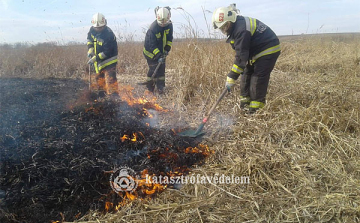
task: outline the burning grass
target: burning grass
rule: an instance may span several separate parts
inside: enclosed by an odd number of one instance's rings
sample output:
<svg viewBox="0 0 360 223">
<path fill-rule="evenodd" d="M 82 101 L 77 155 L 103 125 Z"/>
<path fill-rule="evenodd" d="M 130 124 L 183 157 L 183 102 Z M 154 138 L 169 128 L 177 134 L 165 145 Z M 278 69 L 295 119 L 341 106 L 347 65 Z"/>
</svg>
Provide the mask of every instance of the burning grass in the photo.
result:
<svg viewBox="0 0 360 223">
<path fill-rule="evenodd" d="M 165 110 L 159 106 L 143 99 L 131 102 L 106 100 L 99 102 L 90 102 L 77 106 L 69 110 L 57 109 L 50 104 L 42 106 L 41 110 L 49 116 L 44 119 L 40 114 L 35 114 L 17 123 L 16 130 L 12 129 L 18 113 L 22 110 L 21 98 L 14 99 L 13 105 L 16 109 L 10 115 L 7 107 L 2 108 L 2 114 L 10 118 L 9 123 L 3 122 L 2 136 L 0 140 L 1 153 L 1 189 L 6 190 L 6 197 L 1 202 L 7 206 L 4 210 L 8 213 L 2 216 L 2 221 L 8 221 L 45 222 L 50 220 L 71 221 L 84 215 L 90 210 L 97 210 L 101 212 L 111 212 L 117 210 L 132 200 L 139 199 L 147 199 L 151 196 L 166 189 L 170 185 L 164 184 L 155 184 L 145 178 L 146 174 L 151 175 L 158 175 L 187 174 L 193 165 L 203 163 L 204 158 L 211 153 L 208 147 L 200 144 L 196 139 L 180 137 L 170 130 L 166 131 L 154 128 L 147 125 L 149 117 L 148 109 Z M 111 190 L 109 179 L 113 170 L 121 167 L 130 167 L 140 175 L 136 179 L 138 186 L 134 192 L 122 191 L 115 192 Z M 26 79 L 2 79 L 1 85 L 11 94 L 16 84 L 20 84 L 26 92 L 36 88 L 39 98 L 48 93 L 52 90 L 44 86 L 52 85 L 54 91 L 62 91 L 64 83 L 60 81 L 52 82 L 51 80 L 39 82 L 33 81 L 32 85 L 26 85 Z M 37 108 L 36 100 L 27 101 L 28 109 Z M 132 97 L 129 92 L 123 92 L 122 96 L 130 101 Z M 62 103 L 64 98 L 60 97 L 51 99 Z"/>
<path fill-rule="evenodd" d="M 268 222 L 358 222 L 360 218 L 359 209 L 360 191 L 359 158 L 360 144 L 359 138 L 360 126 L 359 102 L 360 94 L 360 55 L 359 34 L 336 34 L 282 38 L 282 53 L 270 80 L 269 92 L 265 109 L 253 116 L 247 116 L 239 111 L 239 87 L 235 86 L 234 91 L 223 99 L 205 128 L 208 132 L 202 143 L 207 145 L 216 152 L 202 165 L 190 170 L 189 174 L 211 176 L 221 174 L 250 177 L 250 184 L 185 184 L 178 190 L 168 188 L 150 200 L 141 201 L 137 200 L 126 204 L 115 213 L 107 213 L 106 215 L 93 211 L 82 217 L 80 221 L 95 222 Z M 172 111 L 161 114 L 158 125 L 168 129 L 180 127 L 188 125 L 196 129 L 204 114 L 222 91 L 226 73 L 230 69 L 233 56 L 232 48 L 225 43 L 215 41 L 210 44 L 194 40 L 179 43 L 175 42 L 167 61 L 167 93 L 156 101 Z M 137 66 L 142 59 L 140 53 L 131 60 L 128 56 L 126 64 L 119 63 L 119 82 L 132 84 L 135 94 L 142 94 L 145 90 L 134 83 L 145 79 L 146 66 Z M 125 141 L 130 143 L 134 132 L 128 132 Z M 142 45 L 131 45 L 132 53 L 136 46 L 141 53 Z M 86 77 L 86 64 L 82 70 L 80 77 Z M 2 71 L 7 60 L 2 60 Z M 138 133 L 136 140 L 142 138 Z M 127 47 L 122 44 L 123 52 Z M 171 152 L 166 157 L 173 157 Z"/>
</svg>

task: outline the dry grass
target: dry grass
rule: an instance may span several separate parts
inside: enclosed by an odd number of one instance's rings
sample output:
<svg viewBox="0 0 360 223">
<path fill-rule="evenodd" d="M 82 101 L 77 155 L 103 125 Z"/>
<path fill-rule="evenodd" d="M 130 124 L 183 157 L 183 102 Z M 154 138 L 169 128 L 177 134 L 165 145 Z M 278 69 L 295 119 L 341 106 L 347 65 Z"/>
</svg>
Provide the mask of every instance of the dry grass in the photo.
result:
<svg viewBox="0 0 360 223">
<path fill-rule="evenodd" d="M 208 132 L 205 141 L 216 153 L 209 158 L 205 165 L 194 168 L 193 174 L 209 175 L 221 174 L 250 177 L 250 185 L 205 184 L 185 185 L 179 190 L 167 190 L 150 201 L 136 201 L 130 204 L 117 213 L 104 216 L 92 213 L 84 217 L 82 221 L 93 222 L 360 222 L 360 162 L 358 158 L 360 154 L 360 113 L 360 35 L 348 35 L 330 36 L 305 36 L 298 38 L 282 38 L 282 52 L 271 78 L 266 106 L 258 114 L 249 117 L 241 113 L 239 106 L 239 89 L 236 85 L 232 94 L 226 96 L 205 128 Z M 167 60 L 167 78 L 168 94 L 158 99 L 159 104 L 172 110 L 160 117 L 163 127 L 186 126 L 197 127 L 204 113 L 209 109 L 223 89 L 226 75 L 232 64 L 234 53 L 230 46 L 221 41 L 205 42 L 193 40 L 177 43 L 175 39 L 173 49 Z M 0 51 L 0 75 L 5 76 L 86 78 L 86 46 L 72 47 L 45 46 Z M 142 44 L 136 43 L 119 44 L 119 54 L 118 75 L 120 83 L 133 85 L 135 93 L 140 95 L 145 91 L 144 87 L 135 84 L 144 80 L 147 69 L 146 62 L 142 55 Z"/>
</svg>

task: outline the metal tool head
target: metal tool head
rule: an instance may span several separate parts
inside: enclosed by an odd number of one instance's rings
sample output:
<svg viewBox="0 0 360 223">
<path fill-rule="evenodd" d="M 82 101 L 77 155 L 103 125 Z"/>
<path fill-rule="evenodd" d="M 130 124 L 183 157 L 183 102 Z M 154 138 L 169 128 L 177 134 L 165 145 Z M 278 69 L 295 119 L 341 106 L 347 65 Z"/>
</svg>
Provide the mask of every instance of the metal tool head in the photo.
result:
<svg viewBox="0 0 360 223">
<path fill-rule="evenodd" d="M 197 130 L 186 130 L 181 132 L 180 132 L 176 135 L 180 135 L 181 136 L 194 138 L 202 136 L 207 132 L 200 131 L 199 133 Z"/>
</svg>

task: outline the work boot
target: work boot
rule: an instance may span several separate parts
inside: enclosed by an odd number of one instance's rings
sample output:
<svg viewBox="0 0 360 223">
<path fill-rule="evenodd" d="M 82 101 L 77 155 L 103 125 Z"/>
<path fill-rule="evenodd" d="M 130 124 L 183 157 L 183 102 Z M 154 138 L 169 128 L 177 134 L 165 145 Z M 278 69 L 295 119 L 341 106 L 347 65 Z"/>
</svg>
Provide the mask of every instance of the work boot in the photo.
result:
<svg viewBox="0 0 360 223">
<path fill-rule="evenodd" d="M 240 107 L 243 111 L 244 109 L 245 111 L 246 107 L 247 109 L 250 104 L 250 102 L 242 102 L 241 100 L 240 105 Z"/>
<path fill-rule="evenodd" d="M 158 90 L 159 94 L 164 94 L 165 88 L 165 76 L 161 76 L 163 77 L 159 77 L 156 81 L 156 86 Z"/>
<path fill-rule="evenodd" d="M 244 109 L 247 108 L 250 104 L 250 97 L 248 97 L 240 96 L 240 107 L 242 110 L 246 110 Z"/>
<path fill-rule="evenodd" d="M 150 80 L 147 81 L 146 86 L 148 90 L 149 91 L 153 93 L 154 93 L 155 87 L 154 81 L 150 79 Z"/>
<path fill-rule="evenodd" d="M 163 86 L 162 88 L 158 88 L 158 92 L 160 96 L 161 95 L 165 94 L 165 89 Z"/>
<path fill-rule="evenodd" d="M 254 108 L 250 107 L 248 112 L 249 114 L 253 114 L 256 113 L 257 110 L 259 110 L 259 108 Z"/>
<path fill-rule="evenodd" d="M 262 102 L 256 101 L 251 101 L 249 107 L 249 114 L 253 114 L 256 113 L 257 109 L 258 111 L 259 109 L 264 107 L 266 105 Z"/>
</svg>

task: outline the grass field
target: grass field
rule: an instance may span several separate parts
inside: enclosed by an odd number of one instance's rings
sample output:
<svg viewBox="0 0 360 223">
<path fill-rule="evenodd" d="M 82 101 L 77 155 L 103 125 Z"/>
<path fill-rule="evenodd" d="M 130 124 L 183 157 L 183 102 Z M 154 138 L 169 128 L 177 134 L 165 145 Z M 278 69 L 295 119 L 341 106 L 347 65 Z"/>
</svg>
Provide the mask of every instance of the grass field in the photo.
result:
<svg viewBox="0 0 360 223">
<path fill-rule="evenodd" d="M 93 212 L 83 217 L 82 222 L 360 222 L 360 34 L 329 34 L 321 35 L 288 36 L 280 38 L 282 51 L 275 68 L 271 76 L 266 105 L 260 112 L 252 116 L 245 115 L 240 111 L 239 84 L 224 98 L 205 127 L 207 133 L 203 142 L 215 151 L 202 166 L 194 167 L 193 174 L 212 176 L 219 175 L 249 176 L 250 184 L 185 184 L 180 190 L 168 189 L 149 201 L 135 201 L 122 208 L 118 213 L 102 215 Z M 231 69 L 234 52 L 224 40 L 204 41 L 190 40 L 173 43 L 173 48 L 167 59 L 166 82 L 167 89 L 166 95 L 157 98 L 157 103 L 171 111 L 159 117 L 162 128 L 189 127 L 196 128 L 200 123 L 205 113 L 216 100 L 224 87 L 227 72 Z M 88 80 L 87 52 L 86 46 L 60 46 L 43 44 L 29 47 L 18 47 L 0 46 L 0 77 L 54 78 L 70 78 Z M 147 65 L 142 53 L 143 44 L 139 43 L 119 43 L 118 83 L 132 86 L 135 95 L 142 96 L 146 89 L 137 83 L 146 80 Z"/>
</svg>

